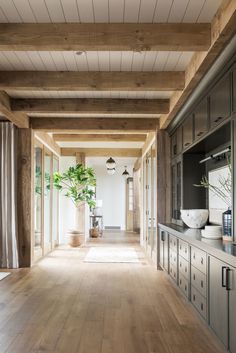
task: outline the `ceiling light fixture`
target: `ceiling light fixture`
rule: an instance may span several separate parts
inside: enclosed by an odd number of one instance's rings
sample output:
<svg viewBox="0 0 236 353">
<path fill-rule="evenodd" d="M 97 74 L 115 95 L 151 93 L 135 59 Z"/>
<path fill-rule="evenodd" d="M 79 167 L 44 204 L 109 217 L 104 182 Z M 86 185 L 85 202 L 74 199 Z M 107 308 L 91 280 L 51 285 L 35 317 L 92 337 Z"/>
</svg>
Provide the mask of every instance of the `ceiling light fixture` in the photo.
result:
<svg viewBox="0 0 236 353">
<path fill-rule="evenodd" d="M 126 178 L 129 176 L 129 172 L 127 170 L 127 166 L 125 166 L 125 169 L 123 173 L 122 174 L 123 177 Z"/>
<path fill-rule="evenodd" d="M 114 169 L 116 168 L 109 169 L 111 168 L 107 168 L 107 171 L 108 175 L 114 175 L 116 170 Z"/>
<path fill-rule="evenodd" d="M 115 169 L 116 165 L 116 164 L 115 160 L 111 157 L 106 161 L 106 165 L 107 169 Z"/>
</svg>

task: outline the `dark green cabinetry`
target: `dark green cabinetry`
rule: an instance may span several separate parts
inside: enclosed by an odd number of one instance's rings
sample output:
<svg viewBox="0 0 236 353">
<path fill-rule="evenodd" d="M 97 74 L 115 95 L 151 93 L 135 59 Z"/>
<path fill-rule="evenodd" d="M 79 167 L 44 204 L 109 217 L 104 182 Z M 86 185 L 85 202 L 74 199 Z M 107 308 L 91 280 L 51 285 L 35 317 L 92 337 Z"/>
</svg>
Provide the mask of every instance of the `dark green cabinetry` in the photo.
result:
<svg viewBox="0 0 236 353">
<path fill-rule="evenodd" d="M 172 158 L 174 158 L 179 155 L 182 151 L 182 127 L 181 125 L 172 136 L 171 139 L 171 154 Z"/>
<path fill-rule="evenodd" d="M 193 115 L 190 115 L 183 123 L 183 149 L 185 149 L 192 145 L 193 139 Z"/>
<path fill-rule="evenodd" d="M 210 108 L 210 127 L 213 128 L 224 121 L 226 119 L 230 116 L 231 112 L 230 105 L 231 101 L 230 96 L 231 96 L 230 81 L 230 75 L 228 74 L 222 78 L 214 87 L 211 91 L 210 96 L 209 94 Z"/>
<path fill-rule="evenodd" d="M 181 211 L 182 201 L 182 157 L 178 157 L 172 161 L 171 170 L 172 187 L 171 204 L 172 222 L 177 222 L 181 220 L 180 209 Z"/>
<path fill-rule="evenodd" d="M 218 259 L 210 255 L 209 274 L 209 322 L 211 327 L 216 334 L 225 346 L 232 353 L 236 353 L 236 339 L 235 335 L 236 315 L 236 269 L 232 267 Z"/>
<path fill-rule="evenodd" d="M 160 250 L 159 259 L 160 259 L 159 262 L 160 266 L 168 272 L 169 270 L 169 256 L 168 233 L 165 231 L 161 229 L 159 231 L 159 252 Z"/>
<path fill-rule="evenodd" d="M 195 110 L 194 111 L 194 139 L 195 141 L 202 137 L 202 136 L 208 132 L 208 102 L 207 98 L 204 98 L 197 106 Z"/>
</svg>

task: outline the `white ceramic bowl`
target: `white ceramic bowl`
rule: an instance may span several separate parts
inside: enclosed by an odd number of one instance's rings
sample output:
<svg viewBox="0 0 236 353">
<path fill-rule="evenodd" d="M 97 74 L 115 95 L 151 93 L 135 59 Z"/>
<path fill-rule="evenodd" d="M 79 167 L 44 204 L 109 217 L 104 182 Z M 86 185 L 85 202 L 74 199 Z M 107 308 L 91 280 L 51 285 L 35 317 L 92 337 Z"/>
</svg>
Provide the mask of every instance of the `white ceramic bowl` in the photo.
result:
<svg viewBox="0 0 236 353">
<path fill-rule="evenodd" d="M 188 227 L 197 229 L 201 228 L 206 224 L 208 219 L 209 213 L 208 209 L 188 209 L 186 210 L 181 210 L 181 217 L 183 221 Z"/>
</svg>

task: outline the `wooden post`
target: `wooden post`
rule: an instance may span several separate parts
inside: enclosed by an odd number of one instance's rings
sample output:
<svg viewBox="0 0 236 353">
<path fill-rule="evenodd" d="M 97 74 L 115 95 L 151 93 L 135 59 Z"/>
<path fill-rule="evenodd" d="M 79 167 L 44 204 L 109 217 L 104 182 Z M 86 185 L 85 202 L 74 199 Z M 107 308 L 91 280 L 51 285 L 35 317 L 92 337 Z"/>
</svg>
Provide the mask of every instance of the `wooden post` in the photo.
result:
<svg viewBox="0 0 236 353">
<path fill-rule="evenodd" d="M 164 130 L 159 130 L 157 133 L 157 223 L 161 223 L 170 222 L 170 193 L 171 189 L 170 172 L 170 139 L 168 133 Z"/>
<path fill-rule="evenodd" d="M 78 210 L 76 217 L 78 217 L 77 223 L 79 232 L 83 233 L 83 243 L 85 239 L 85 205 L 81 205 Z M 86 163 L 85 154 L 86 153 L 76 153 L 76 164 L 82 164 L 84 167 Z"/>
<path fill-rule="evenodd" d="M 32 263 L 32 243 L 33 221 L 33 214 L 34 216 L 33 207 L 33 161 L 33 134 L 32 129 L 18 129 L 18 165 L 17 194 L 18 223 L 19 251 L 19 259 L 20 267 L 30 267 Z"/>
</svg>

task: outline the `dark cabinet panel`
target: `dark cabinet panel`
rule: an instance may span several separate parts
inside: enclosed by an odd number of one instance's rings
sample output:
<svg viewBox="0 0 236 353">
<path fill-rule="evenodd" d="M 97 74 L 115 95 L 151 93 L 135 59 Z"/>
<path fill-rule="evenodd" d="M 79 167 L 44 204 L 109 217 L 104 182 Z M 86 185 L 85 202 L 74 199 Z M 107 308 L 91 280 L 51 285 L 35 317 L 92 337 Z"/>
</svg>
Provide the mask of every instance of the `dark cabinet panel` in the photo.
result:
<svg viewBox="0 0 236 353">
<path fill-rule="evenodd" d="M 231 100 L 230 97 L 230 76 L 228 75 L 221 79 L 218 83 L 212 90 L 211 94 L 210 95 L 210 124 L 211 128 L 213 128 L 222 122 L 222 121 L 230 116 L 230 110 L 231 112 L 230 105 Z"/>
<path fill-rule="evenodd" d="M 233 112 L 236 112 L 236 67 L 233 71 Z"/>
<path fill-rule="evenodd" d="M 196 140 L 202 137 L 208 130 L 208 111 L 207 106 L 208 106 L 207 102 L 207 98 L 204 98 L 199 104 L 196 108 L 194 112 L 194 139 Z"/>
<path fill-rule="evenodd" d="M 230 352 L 232 353 L 236 353 L 236 337 L 235 333 L 236 329 L 236 269 L 231 267 L 228 273 L 229 278 L 229 289 L 230 287 L 229 294 L 229 342 Z"/>
<path fill-rule="evenodd" d="M 160 230 L 159 242 L 160 252 L 160 266 L 168 272 L 169 266 L 169 254 L 168 247 L 169 249 L 168 242 L 168 233 L 165 231 L 161 229 Z"/>
<path fill-rule="evenodd" d="M 209 301 L 210 311 L 209 309 L 210 321 L 210 325 L 213 330 L 226 347 L 228 346 L 228 292 L 225 287 L 226 285 L 226 268 L 225 264 L 221 261 L 213 257 L 210 257 L 209 276 L 209 289 L 210 287 Z"/>
<path fill-rule="evenodd" d="M 172 193 L 171 198 L 172 216 L 172 220 L 173 222 L 181 220 L 180 209 L 181 211 L 182 201 L 182 160 L 180 157 L 173 161 L 171 168 L 171 175 Z"/>
<path fill-rule="evenodd" d="M 183 149 L 185 149 L 189 147 L 192 144 L 193 140 L 193 116 L 191 115 L 184 121 L 183 126 Z"/>
<path fill-rule="evenodd" d="M 181 125 L 171 137 L 171 152 L 172 158 L 177 156 L 178 155 L 182 152 L 182 127 Z"/>
</svg>

